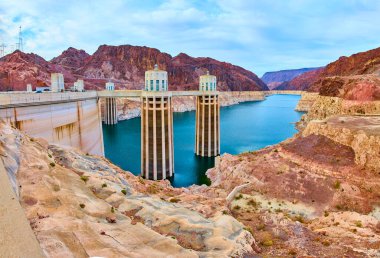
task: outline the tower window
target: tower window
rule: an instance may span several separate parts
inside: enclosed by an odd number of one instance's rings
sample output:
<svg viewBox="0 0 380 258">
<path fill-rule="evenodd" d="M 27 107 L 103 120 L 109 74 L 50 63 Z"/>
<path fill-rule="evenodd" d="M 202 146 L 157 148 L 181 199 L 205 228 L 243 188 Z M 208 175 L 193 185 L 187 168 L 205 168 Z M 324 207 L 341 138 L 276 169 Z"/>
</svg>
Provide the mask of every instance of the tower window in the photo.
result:
<svg viewBox="0 0 380 258">
<path fill-rule="evenodd" d="M 159 91 L 160 90 L 159 87 L 159 80 L 156 80 L 156 90 Z"/>
<path fill-rule="evenodd" d="M 153 80 L 150 80 L 150 90 L 153 91 Z"/>
<path fill-rule="evenodd" d="M 165 80 L 162 80 L 162 89 L 165 90 L 166 90 L 165 85 L 166 87 L 165 83 Z"/>
</svg>

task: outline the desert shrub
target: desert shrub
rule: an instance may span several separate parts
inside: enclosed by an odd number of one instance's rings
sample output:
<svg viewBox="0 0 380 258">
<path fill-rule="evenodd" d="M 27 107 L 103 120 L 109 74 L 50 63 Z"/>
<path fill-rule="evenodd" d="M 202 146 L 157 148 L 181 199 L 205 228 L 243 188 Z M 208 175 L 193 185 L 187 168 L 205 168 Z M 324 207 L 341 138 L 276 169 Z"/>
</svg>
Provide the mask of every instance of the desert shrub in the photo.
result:
<svg viewBox="0 0 380 258">
<path fill-rule="evenodd" d="M 333 184 L 334 189 L 340 189 L 341 185 L 340 181 L 337 180 L 334 184 L 334 186 Z"/>
<path fill-rule="evenodd" d="M 257 202 L 253 199 L 251 199 L 247 202 L 247 206 L 248 205 L 255 207 L 258 207 L 259 206 Z"/>
<path fill-rule="evenodd" d="M 154 184 L 149 185 L 146 190 L 148 190 L 146 191 L 150 194 L 156 194 L 158 193 L 160 189 L 159 188 L 156 184 L 152 183 Z"/>
<path fill-rule="evenodd" d="M 121 192 L 121 194 L 122 192 L 125 196 L 127 193 L 126 189 L 122 189 Z"/>
<path fill-rule="evenodd" d="M 85 204 L 81 203 L 80 205 L 79 203 L 80 208 L 83 208 L 81 209 L 85 208 Z"/>
<path fill-rule="evenodd" d="M 83 175 L 79 178 L 86 183 L 89 179 L 89 176 L 85 176 Z"/>
<path fill-rule="evenodd" d="M 176 197 L 172 198 L 171 197 L 170 202 L 175 203 L 179 202 L 181 200 L 178 198 L 174 198 Z"/>
<path fill-rule="evenodd" d="M 262 245 L 268 247 L 272 246 L 273 244 L 273 240 L 266 240 L 262 242 Z"/>
<path fill-rule="evenodd" d="M 299 214 L 295 216 L 291 219 L 294 221 L 297 221 L 301 223 L 305 223 L 305 218 L 301 215 Z"/>
</svg>

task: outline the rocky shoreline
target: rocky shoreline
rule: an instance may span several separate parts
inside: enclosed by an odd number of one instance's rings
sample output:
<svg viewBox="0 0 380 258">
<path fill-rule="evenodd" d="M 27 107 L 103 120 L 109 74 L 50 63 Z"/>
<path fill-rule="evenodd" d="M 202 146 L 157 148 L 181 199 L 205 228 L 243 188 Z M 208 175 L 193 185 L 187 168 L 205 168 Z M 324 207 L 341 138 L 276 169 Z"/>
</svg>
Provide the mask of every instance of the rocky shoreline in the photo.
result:
<svg viewBox="0 0 380 258">
<path fill-rule="evenodd" d="M 243 102 L 252 101 L 260 101 L 265 100 L 265 96 L 264 92 L 220 92 L 220 106 L 229 106 L 238 104 Z M 118 117 L 119 121 L 126 120 L 141 116 L 141 110 L 140 103 L 139 99 L 117 99 L 118 107 Z M 192 96 L 186 96 L 182 97 L 173 97 L 173 112 L 182 112 L 191 111 L 195 110 L 195 106 L 196 98 Z"/>
</svg>

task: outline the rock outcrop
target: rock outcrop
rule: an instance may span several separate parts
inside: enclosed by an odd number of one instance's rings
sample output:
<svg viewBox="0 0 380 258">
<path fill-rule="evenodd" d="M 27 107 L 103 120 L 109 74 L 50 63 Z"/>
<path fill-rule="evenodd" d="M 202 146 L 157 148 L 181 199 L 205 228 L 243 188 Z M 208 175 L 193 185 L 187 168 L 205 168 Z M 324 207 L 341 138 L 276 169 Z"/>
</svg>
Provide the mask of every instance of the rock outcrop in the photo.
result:
<svg viewBox="0 0 380 258">
<path fill-rule="evenodd" d="M 338 257 L 342 255 L 350 257 L 374 257 L 379 256 L 380 238 L 379 210 L 380 175 L 377 171 L 362 165 L 357 160 L 357 156 L 363 155 L 363 149 L 348 146 L 323 135 L 316 129 L 308 134 L 298 135 L 277 145 L 268 147 L 258 151 L 246 153 L 235 156 L 224 154 L 220 159 L 216 167 L 206 172 L 212 182 L 211 188 L 220 188 L 230 192 L 238 186 L 249 184 L 235 199 L 231 204 L 232 213 L 237 219 L 253 229 L 253 234 L 262 249 L 262 256 L 285 257 L 289 256 L 328 257 Z M 359 141 L 357 145 L 364 144 L 378 152 L 377 142 Z M 379 163 L 379 152 L 372 158 Z"/>
<path fill-rule="evenodd" d="M 241 67 L 228 63 L 205 57 L 194 58 L 182 53 L 175 57 L 153 48 L 127 45 L 117 46 L 101 45 L 93 55 L 89 55 L 85 51 L 72 48 L 67 49 L 59 56 L 49 62 L 34 54 L 27 54 L 17 51 L 0 59 L 0 91 L 7 90 L 26 90 L 26 83 L 31 83 L 34 87 L 41 85 L 50 85 L 50 72 L 62 72 L 65 77 L 65 82 L 67 87 L 71 86 L 78 79 L 84 79 L 86 89 L 103 90 L 105 83 L 111 80 L 115 83 L 116 89 L 142 89 L 144 82 L 144 71 L 154 68 L 155 63 L 169 72 L 169 90 L 195 90 L 199 88 L 198 76 L 205 74 L 207 70 L 218 77 L 218 90 L 227 91 L 239 91 L 268 90 L 267 85 L 253 73 Z"/>
<path fill-rule="evenodd" d="M 315 120 L 323 120 L 331 116 L 338 115 L 380 115 L 380 101 L 362 101 L 346 100 L 341 98 L 335 97 L 330 97 L 322 96 L 318 95 L 314 101 L 312 105 L 307 114 L 303 115 L 300 120 L 297 124 L 297 128 L 300 130 L 304 129 L 310 121 Z"/>
<path fill-rule="evenodd" d="M 333 116 L 321 121 L 319 120 L 310 121 L 302 134 L 305 137 L 312 135 L 322 135 L 327 137 L 338 143 L 351 147 L 355 153 L 355 162 L 363 167 L 367 167 L 376 171 L 380 171 L 380 116 L 357 116 L 340 115 L 336 116 Z"/>
<path fill-rule="evenodd" d="M 295 109 L 297 111 L 304 112 L 308 112 L 311 108 L 318 97 L 318 93 L 303 92 L 301 95 L 301 97 Z"/>
</svg>

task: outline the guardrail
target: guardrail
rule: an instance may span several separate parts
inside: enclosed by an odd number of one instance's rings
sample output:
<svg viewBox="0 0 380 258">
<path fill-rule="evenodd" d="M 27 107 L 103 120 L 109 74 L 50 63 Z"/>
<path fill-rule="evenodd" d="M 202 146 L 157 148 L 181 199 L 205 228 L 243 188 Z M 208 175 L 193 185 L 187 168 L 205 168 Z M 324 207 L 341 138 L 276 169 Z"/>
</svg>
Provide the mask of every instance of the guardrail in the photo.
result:
<svg viewBox="0 0 380 258">
<path fill-rule="evenodd" d="M 54 92 L 34 93 L 17 93 L 19 92 L 13 93 L 0 93 L 0 108 L 2 108 L 38 105 L 69 102 L 80 100 L 93 99 L 98 97 L 97 92 L 95 91 L 91 91 L 87 92 L 65 92 L 59 93 Z"/>
</svg>

